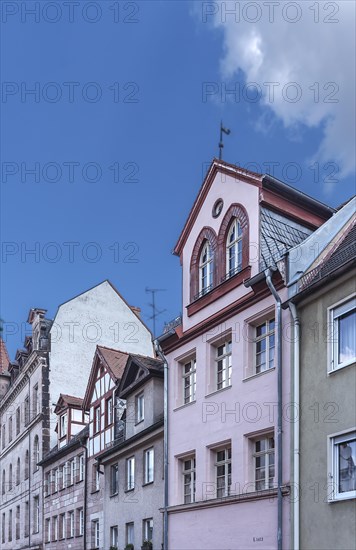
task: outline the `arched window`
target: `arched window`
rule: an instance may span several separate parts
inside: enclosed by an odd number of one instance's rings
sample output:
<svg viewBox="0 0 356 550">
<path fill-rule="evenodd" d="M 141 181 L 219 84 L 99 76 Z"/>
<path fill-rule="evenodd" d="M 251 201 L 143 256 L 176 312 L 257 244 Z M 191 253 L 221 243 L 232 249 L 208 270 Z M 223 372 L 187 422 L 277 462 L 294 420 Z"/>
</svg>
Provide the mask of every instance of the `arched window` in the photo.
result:
<svg viewBox="0 0 356 550">
<path fill-rule="evenodd" d="M 25 480 L 28 479 L 29 475 L 29 452 L 30 451 L 26 450 L 25 457 L 25 461 L 24 478 Z"/>
<path fill-rule="evenodd" d="M 5 469 L 3 469 L 2 474 L 2 495 L 6 494 L 5 493 L 5 483 L 6 485 L 5 477 Z"/>
<path fill-rule="evenodd" d="M 17 461 L 16 478 L 16 485 L 19 485 L 20 483 L 21 467 L 20 458 L 18 457 Z"/>
<path fill-rule="evenodd" d="M 34 439 L 33 456 L 33 472 L 37 471 L 38 469 L 38 463 L 40 460 L 39 443 L 39 439 L 37 435 L 36 435 Z"/>
<path fill-rule="evenodd" d="M 12 469 L 12 464 L 10 464 L 9 467 L 9 479 L 8 483 L 9 491 L 13 490 L 12 489 L 12 480 L 13 476 Z"/>
<path fill-rule="evenodd" d="M 226 275 L 230 277 L 242 269 L 242 231 L 240 223 L 236 217 L 232 222 L 228 233 L 226 243 Z"/>
<path fill-rule="evenodd" d="M 199 293 L 204 294 L 210 290 L 213 284 L 213 257 L 210 242 L 206 240 L 201 251 L 199 262 Z"/>
</svg>

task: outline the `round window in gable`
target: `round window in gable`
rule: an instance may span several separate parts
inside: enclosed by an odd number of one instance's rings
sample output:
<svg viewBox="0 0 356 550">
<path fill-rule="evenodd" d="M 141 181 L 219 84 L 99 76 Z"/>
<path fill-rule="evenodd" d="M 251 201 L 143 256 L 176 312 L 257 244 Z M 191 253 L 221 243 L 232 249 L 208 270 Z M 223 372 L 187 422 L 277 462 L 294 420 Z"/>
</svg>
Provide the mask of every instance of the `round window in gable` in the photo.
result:
<svg viewBox="0 0 356 550">
<path fill-rule="evenodd" d="M 223 208 L 223 201 L 222 199 L 218 199 L 214 204 L 212 211 L 212 216 L 215 218 L 217 218 L 220 214 Z"/>
</svg>

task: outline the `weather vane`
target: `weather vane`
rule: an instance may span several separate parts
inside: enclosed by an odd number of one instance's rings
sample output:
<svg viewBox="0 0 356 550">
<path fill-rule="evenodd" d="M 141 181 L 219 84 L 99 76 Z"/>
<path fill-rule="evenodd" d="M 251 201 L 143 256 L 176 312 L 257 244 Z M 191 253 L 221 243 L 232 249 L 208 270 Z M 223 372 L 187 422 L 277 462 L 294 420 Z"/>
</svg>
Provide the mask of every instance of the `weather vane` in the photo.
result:
<svg viewBox="0 0 356 550">
<path fill-rule="evenodd" d="M 223 141 L 223 134 L 224 132 L 227 136 L 228 135 L 231 133 L 230 129 L 225 128 L 223 125 L 222 121 L 221 120 L 220 129 L 220 133 L 219 152 L 219 160 L 223 159 L 222 158 L 222 150 L 224 146 Z"/>
</svg>

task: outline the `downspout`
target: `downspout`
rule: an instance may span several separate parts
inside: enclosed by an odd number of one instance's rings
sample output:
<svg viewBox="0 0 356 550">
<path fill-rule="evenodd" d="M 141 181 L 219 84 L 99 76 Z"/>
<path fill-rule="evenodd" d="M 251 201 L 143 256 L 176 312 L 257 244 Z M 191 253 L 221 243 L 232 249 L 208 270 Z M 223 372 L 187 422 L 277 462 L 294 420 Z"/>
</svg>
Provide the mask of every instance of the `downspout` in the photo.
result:
<svg viewBox="0 0 356 550">
<path fill-rule="evenodd" d="M 278 550 L 282 550 L 282 524 L 283 520 L 282 499 L 282 482 L 283 478 L 282 461 L 283 457 L 282 446 L 282 318 L 281 299 L 272 282 L 272 273 L 271 269 L 267 269 L 265 272 L 266 283 L 272 294 L 276 302 L 277 334 L 277 397 L 278 403 L 277 414 L 278 418 L 277 423 L 277 439 L 278 461 L 277 467 L 278 503 L 278 521 L 277 540 Z"/>
<path fill-rule="evenodd" d="M 84 476 L 84 493 L 83 514 L 84 518 L 83 533 L 83 548 L 85 549 L 87 548 L 86 544 L 87 534 L 86 530 L 87 528 L 87 487 L 88 471 L 87 473 L 88 467 L 88 451 L 86 441 L 85 443 L 82 439 L 81 441 L 81 445 L 84 450 L 85 461 Z"/>
<path fill-rule="evenodd" d="M 30 429 L 28 432 L 28 448 L 29 452 L 28 465 L 28 475 L 29 485 L 28 508 L 28 531 L 29 543 L 29 547 L 31 547 L 31 473 L 32 459 L 31 444 L 31 440 Z M 28 420 L 30 413 L 30 377 L 27 373 L 26 376 L 28 379 L 28 393 L 29 401 Z M 26 418 L 25 421 L 26 423 Z"/>
<path fill-rule="evenodd" d="M 157 339 L 154 342 L 155 351 L 162 361 L 164 365 L 164 501 L 163 524 L 163 550 L 168 550 L 168 364 Z"/>
<path fill-rule="evenodd" d="M 293 318 L 294 326 L 294 360 L 293 383 L 293 400 L 294 404 L 297 408 L 297 412 L 294 419 L 293 432 L 294 457 L 293 466 L 293 485 L 294 489 L 293 502 L 293 546 L 294 550 L 299 550 L 299 519 L 300 505 L 299 507 L 300 489 L 299 467 L 300 461 L 300 321 L 295 304 L 292 302 L 288 303 Z"/>
</svg>

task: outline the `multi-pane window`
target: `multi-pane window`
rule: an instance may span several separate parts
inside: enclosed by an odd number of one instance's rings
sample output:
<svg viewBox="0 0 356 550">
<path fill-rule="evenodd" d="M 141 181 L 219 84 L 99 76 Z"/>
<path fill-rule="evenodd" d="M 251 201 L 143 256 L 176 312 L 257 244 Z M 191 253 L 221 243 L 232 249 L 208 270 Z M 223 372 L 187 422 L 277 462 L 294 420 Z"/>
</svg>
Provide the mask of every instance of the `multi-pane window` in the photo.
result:
<svg viewBox="0 0 356 550">
<path fill-rule="evenodd" d="M 99 520 L 95 520 L 93 521 L 92 522 L 92 529 L 93 547 L 95 548 L 99 548 L 100 544 L 100 529 Z"/>
<path fill-rule="evenodd" d="M 72 485 L 74 484 L 75 480 L 75 466 L 76 466 L 75 462 L 75 458 L 71 460 L 69 464 L 69 484 Z"/>
<path fill-rule="evenodd" d="M 232 358 L 232 340 L 228 340 L 216 347 L 216 387 L 218 390 L 227 387 L 231 385 Z"/>
<path fill-rule="evenodd" d="M 12 540 L 12 509 L 10 509 L 9 512 L 9 518 L 8 523 L 9 521 L 8 528 L 8 539 L 10 543 Z"/>
<path fill-rule="evenodd" d="M 94 492 L 99 490 L 100 488 L 100 475 L 99 470 L 97 464 L 93 464 L 92 469 L 92 491 Z"/>
<path fill-rule="evenodd" d="M 4 449 L 6 443 L 5 438 L 6 434 L 5 423 L 2 427 L 1 433 L 2 443 L 2 449 Z"/>
<path fill-rule="evenodd" d="M 132 522 L 128 523 L 126 523 L 126 545 L 134 545 L 134 523 Z"/>
<path fill-rule="evenodd" d="M 25 455 L 25 463 L 24 478 L 25 480 L 28 479 L 29 475 L 29 452 L 30 451 L 26 450 Z"/>
<path fill-rule="evenodd" d="M 190 503 L 195 502 L 196 478 L 196 460 L 194 456 L 190 458 L 186 458 L 182 460 L 183 487 L 184 497 L 184 503 L 186 504 Z"/>
<path fill-rule="evenodd" d="M 59 539 L 64 539 L 66 534 L 66 526 L 65 513 L 61 513 L 59 517 Z"/>
<path fill-rule="evenodd" d="M 241 226 L 238 220 L 235 218 L 232 224 L 228 233 L 226 244 L 226 275 L 230 277 L 242 269 L 242 233 Z"/>
<path fill-rule="evenodd" d="M 254 340 L 255 352 L 255 373 L 257 374 L 273 367 L 274 365 L 275 337 L 275 319 L 270 319 L 255 327 L 255 336 Z"/>
<path fill-rule="evenodd" d="M 101 427 L 101 410 L 100 405 L 94 408 L 94 433 L 96 433 L 100 431 Z"/>
<path fill-rule="evenodd" d="M 21 462 L 19 456 L 17 460 L 16 475 L 16 485 L 18 485 L 20 484 L 21 470 Z"/>
<path fill-rule="evenodd" d="M 204 245 L 201 252 L 199 262 L 199 293 L 203 295 L 208 292 L 212 288 L 213 284 L 213 257 L 211 247 L 209 241 L 205 241 Z"/>
<path fill-rule="evenodd" d="M 9 442 L 13 441 L 12 440 L 12 430 L 13 422 L 12 417 L 11 415 L 9 419 L 8 434 Z"/>
<path fill-rule="evenodd" d="M 155 449 L 151 448 L 144 451 L 144 483 L 149 483 L 154 481 L 154 450 Z"/>
<path fill-rule="evenodd" d="M 254 459 L 255 481 L 255 487 L 256 491 L 272 488 L 274 487 L 275 463 L 275 459 L 274 440 L 273 436 L 269 435 L 255 440 L 253 441 L 254 449 L 253 457 Z"/>
<path fill-rule="evenodd" d="M 54 492 L 57 492 L 59 488 L 59 471 L 57 467 L 53 472 L 54 490 Z"/>
<path fill-rule="evenodd" d="M 126 460 L 126 490 L 130 490 L 134 489 L 135 485 L 135 457 L 131 457 Z"/>
<path fill-rule="evenodd" d="M 331 470 L 330 475 L 333 485 L 333 491 L 330 500 L 340 500 L 348 498 L 356 498 L 356 431 L 330 438 L 331 442 Z"/>
<path fill-rule="evenodd" d="M 52 539 L 53 541 L 57 541 L 58 537 L 58 516 L 54 516 L 53 519 L 53 526 Z"/>
<path fill-rule="evenodd" d="M 33 417 L 37 416 L 37 415 L 39 411 L 39 407 L 38 390 L 38 384 L 36 384 L 33 389 L 32 396 L 32 405 Z"/>
<path fill-rule="evenodd" d="M 12 464 L 10 464 L 9 467 L 9 475 L 8 486 L 10 492 L 12 490 L 13 480 L 13 471 Z"/>
<path fill-rule="evenodd" d="M 36 435 L 34 439 L 33 448 L 33 472 L 37 471 L 39 469 L 38 462 L 40 461 L 40 457 L 39 440 L 38 436 Z"/>
<path fill-rule="evenodd" d="M 78 535 L 81 536 L 84 534 L 84 509 L 82 508 L 78 510 L 79 521 L 78 522 Z"/>
<path fill-rule="evenodd" d="M 216 481 L 216 490 L 217 498 L 225 497 L 230 495 L 231 487 L 231 447 L 226 447 L 226 448 L 219 450 L 215 452 L 215 459 Z"/>
<path fill-rule="evenodd" d="M 21 425 L 20 417 L 21 419 L 20 412 L 20 407 L 17 407 L 16 412 L 16 434 L 17 436 L 20 432 L 20 423 Z"/>
<path fill-rule="evenodd" d="M 153 536 L 153 520 L 152 518 L 148 518 L 148 519 L 143 520 L 143 533 L 144 541 L 147 541 L 152 542 Z"/>
<path fill-rule="evenodd" d="M 16 507 L 16 520 L 15 533 L 16 539 L 19 539 L 20 537 L 20 525 L 21 527 L 20 518 L 20 505 L 19 505 L 17 506 Z"/>
<path fill-rule="evenodd" d="M 195 400 L 196 388 L 196 360 L 195 358 L 183 364 L 183 375 L 182 373 L 183 381 L 183 395 L 185 404 L 191 402 Z"/>
<path fill-rule="evenodd" d="M 5 514 L 3 511 L 2 516 L 2 543 L 5 543 Z"/>
<path fill-rule="evenodd" d="M 81 454 L 79 457 L 79 481 L 82 481 L 84 478 L 84 454 Z"/>
<path fill-rule="evenodd" d="M 67 435 L 67 415 L 66 413 L 60 416 L 60 438 L 62 438 Z"/>
<path fill-rule="evenodd" d="M 138 423 L 144 420 L 144 394 L 143 392 L 137 396 L 136 399 L 136 423 Z"/>
<path fill-rule="evenodd" d="M 2 474 L 2 488 L 1 490 L 3 496 L 5 493 L 6 480 L 5 469 L 3 469 Z"/>
<path fill-rule="evenodd" d="M 356 360 L 356 298 L 354 298 L 334 308 L 330 311 L 331 319 L 331 339 L 332 343 L 331 362 L 331 370 L 336 370 L 354 363 Z"/>
<path fill-rule="evenodd" d="M 29 536 L 29 501 L 26 501 L 25 504 L 25 508 L 24 527 L 24 536 L 27 537 Z"/>
<path fill-rule="evenodd" d="M 118 493 L 118 487 L 119 489 L 118 480 L 118 476 L 119 468 L 118 470 L 118 465 L 117 463 L 113 465 L 112 465 L 110 469 L 110 487 L 111 495 L 114 495 Z"/>
<path fill-rule="evenodd" d="M 110 541 L 111 547 L 116 548 L 118 547 L 118 526 L 111 526 L 110 529 Z"/>
<path fill-rule="evenodd" d="M 29 396 L 26 396 L 25 400 L 24 401 L 24 422 L 26 426 L 28 424 L 30 420 L 29 407 L 30 405 L 29 400 Z"/>
<path fill-rule="evenodd" d="M 74 511 L 69 511 L 68 514 L 68 537 L 70 538 L 74 537 Z"/>
<path fill-rule="evenodd" d="M 38 534 L 39 530 L 40 510 L 39 501 L 39 496 L 34 496 L 33 499 L 33 532 Z"/>
<path fill-rule="evenodd" d="M 45 523 L 45 542 L 47 542 L 47 543 L 51 541 L 51 520 L 50 518 L 46 518 Z"/>
<path fill-rule="evenodd" d="M 111 397 L 106 400 L 106 415 L 105 413 L 106 419 L 106 425 L 108 426 L 112 424 L 113 422 L 113 398 Z"/>
</svg>

